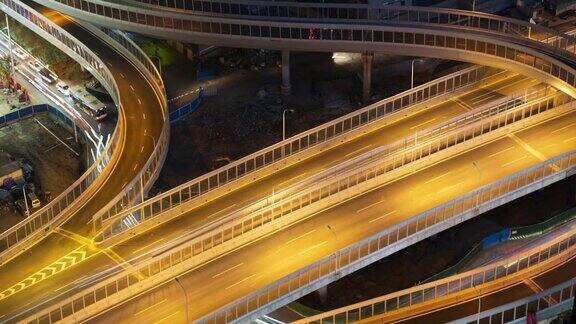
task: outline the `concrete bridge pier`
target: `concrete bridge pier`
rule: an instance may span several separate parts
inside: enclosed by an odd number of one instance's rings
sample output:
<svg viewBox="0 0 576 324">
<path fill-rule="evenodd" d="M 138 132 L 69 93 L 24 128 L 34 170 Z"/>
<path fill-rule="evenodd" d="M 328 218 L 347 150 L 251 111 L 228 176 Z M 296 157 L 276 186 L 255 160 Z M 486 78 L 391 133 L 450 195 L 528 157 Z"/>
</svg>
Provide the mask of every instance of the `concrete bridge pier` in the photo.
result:
<svg viewBox="0 0 576 324">
<path fill-rule="evenodd" d="M 363 74 L 363 103 L 369 103 L 371 96 L 371 81 L 372 65 L 374 54 L 373 52 L 362 52 Z"/>
<path fill-rule="evenodd" d="M 281 64 L 282 74 L 282 80 L 281 91 L 282 95 L 290 95 L 291 91 L 290 74 L 290 51 L 286 50 L 282 50 L 281 55 L 282 53 L 282 60 Z"/>
</svg>

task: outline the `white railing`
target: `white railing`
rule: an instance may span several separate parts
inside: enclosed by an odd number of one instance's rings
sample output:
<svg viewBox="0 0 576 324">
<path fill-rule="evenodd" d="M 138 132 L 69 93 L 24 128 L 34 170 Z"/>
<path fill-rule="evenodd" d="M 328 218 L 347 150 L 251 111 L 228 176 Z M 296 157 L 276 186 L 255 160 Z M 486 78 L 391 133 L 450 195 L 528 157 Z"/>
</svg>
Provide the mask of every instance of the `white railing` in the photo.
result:
<svg viewBox="0 0 576 324">
<path fill-rule="evenodd" d="M 570 280 L 523 299 L 487 310 L 474 315 L 459 319 L 455 323 L 465 323 L 469 324 L 476 323 L 495 323 L 496 319 L 500 318 L 500 323 L 505 323 L 522 324 L 527 323 L 526 318 L 531 310 L 536 314 L 539 321 L 551 318 L 564 312 L 571 310 L 576 293 L 576 279 L 570 279 Z"/>
<path fill-rule="evenodd" d="M 408 173 L 426 163 L 431 163 L 430 156 L 435 155 L 434 160 L 439 160 L 453 153 L 456 146 L 466 142 L 468 147 L 472 147 L 518 128 L 528 127 L 528 122 L 518 123 L 520 121 L 529 120 L 534 116 L 540 117 L 531 122 L 538 122 L 552 114 L 561 114 L 572 109 L 575 105 L 571 98 L 563 94 L 549 96 L 511 108 L 504 104 L 494 109 L 488 109 L 477 115 L 466 116 L 462 119 L 470 123 L 462 128 L 462 123 L 455 123 L 450 130 L 446 124 L 439 128 L 445 132 L 440 134 L 436 131 L 424 132 L 424 136 L 412 136 L 366 153 L 357 159 L 343 164 L 349 166 L 345 173 L 339 166 L 332 167 L 335 171 L 329 170 L 307 188 L 290 189 L 291 194 L 273 193 L 254 208 L 244 209 L 211 225 L 216 229 L 207 236 L 203 235 L 199 242 L 209 242 L 215 240 L 224 242 L 231 240 L 265 224 L 289 216 L 297 219 L 303 215 L 311 213 L 310 208 L 319 209 L 334 205 L 351 197 L 350 195 L 358 195 L 395 177 Z M 130 236 L 134 234 L 129 222 L 121 218 L 103 231 L 101 242 L 109 243 L 116 241 L 118 236 L 124 234 Z M 136 211 L 127 211 L 123 216 L 138 219 L 144 218 Z M 152 213 L 153 206 L 144 209 L 148 214 Z M 535 92 L 541 96 L 545 89 Z M 441 157 L 436 154 L 442 151 Z M 494 134 L 486 137 L 488 133 Z"/>
<path fill-rule="evenodd" d="M 549 269 L 571 258 L 576 255 L 576 230 L 572 230 L 550 241 L 524 252 L 507 257 L 500 261 L 459 274 L 435 281 L 371 299 L 305 318 L 294 322 L 295 324 L 312 323 L 351 323 L 383 316 L 387 314 L 404 310 L 416 315 L 416 308 L 426 303 L 437 303 L 438 307 L 444 306 L 438 299 L 456 296 L 464 291 L 473 289 L 482 290 L 483 294 L 490 292 L 490 288 L 484 290 L 482 285 L 499 281 L 504 282 L 509 286 L 522 280 L 526 277 L 526 272 L 535 270 L 530 268 L 541 268 L 543 264 Z M 557 259 L 551 262 L 552 257 Z"/>
<path fill-rule="evenodd" d="M 67 215 L 66 211 L 82 196 L 103 170 L 108 163 L 123 134 L 123 121 L 119 121 L 110 140 L 100 152 L 96 160 L 83 175 L 62 193 L 36 213 L 22 221 L 0 235 L 0 263 L 24 249 L 38 238 L 49 233 L 52 228 L 64 220 Z M 0 0 L 0 9 L 36 32 L 61 45 L 59 47 L 75 58 L 83 62 L 85 66 L 90 67 L 111 95 L 117 105 L 120 100 L 117 85 L 111 73 L 103 62 L 87 47 L 61 28 L 29 7 L 16 0 Z"/>
<path fill-rule="evenodd" d="M 262 229 L 269 230 L 271 226 L 283 226 L 289 223 L 282 219 L 273 220 L 261 218 L 259 222 L 243 222 L 243 225 L 231 226 L 226 225 L 227 230 L 223 231 L 219 229 L 197 236 L 186 242 L 141 263 L 126 271 L 108 279 L 91 288 L 90 298 L 91 304 L 101 300 L 108 299 L 101 305 L 119 302 L 131 294 L 135 294 L 155 286 L 196 266 L 242 243 L 237 240 L 229 240 L 235 235 L 248 229 Z M 343 266 L 351 263 L 364 256 L 359 254 L 355 256 L 358 251 L 365 251 L 368 245 L 370 254 L 377 252 L 420 231 L 426 230 L 458 215 L 468 209 L 477 209 L 490 203 L 495 199 L 502 199 L 502 195 L 511 195 L 516 191 L 546 176 L 555 174 L 551 167 L 549 173 L 545 173 L 550 164 L 554 165 L 558 172 L 564 172 L 576 164 L 576 151 L 566 154 L 526 170 L 485 187 L 476 192 L 464 196 L 392 227 L 388 230 L 380 233 L 376 240 L 373 236 L 349 248 L 348 263 L 337 261 Z M 78 313 L 74 312 L 79 319 L 94 313 L 94 309 L 86 310 L 83 301 Z M 241 238 L 250 241 L 254 236 L 258 237 L 261 233 L 257 231 L 250 231 Z M 319 267 L 324 268 L 326 262 L 331 263 L 333 259 L 329 258 L 319 261 Z M 500 190 L 503 181 L 507 184 L 508 191 Z M 66 307 L 68 314 L 70 307 L 65 305 L 69 301 L 58 307 Z M 123 294 L 115 294 L 121 290 Z M 95 298 L 96 290 L 99 295 Z M 102 288 L 112 286 L 116 288 Z"/>
<path fill-rule="evenodd" d="M 400 118 L 404 115 L 422 109 L 433 100 L 441 100 L 459 89 L 479 84 L 478 83 L 490 69 L 478 67 L 471 67 L 462 71 L 451 74 L 379 102 L 304 132 L 240 159 L 154 197 L 143 204 L 124 210 L 125 206 L 119 203 L 108 210 L 107 214 L 97 215 L 94 221 L 95 227 L 104 230 L 115 227 L 127 214 L 138 213 L 140 222 L 158 218 L 169 213 L 176 207 L 186 204 L 186 209 L 193 207 L 193 204 L 202 204 L 220 195 L 223 190 L 229 189 L 232 185 L 240 187 L 258 178 L 264 177 L 271 173 L 328 149 L 342 142 L 351 140 L 380 126 L 380 122 L 392 122 L 394 118 Z M 97 238 L 97 242 L 106 238 L 107 234 L 102 237 Z M 161 219 L 166 222 L 169 217 Z"/>
<path fill-rule="evenodd" d="M 272 283 L 205 316 L 198 322 L 211 323 L 221 323 L 235 321 L 247 321 L 252 318 L 257 318 L 257 313 L 271 311 L 294 300 L 296 296 L 302 296 L 325 285 L 403 248 L 491 209 L 573 174 L 576 170 L 576 151 L 571 151 L 502 179 L 406 220 L 370 237 L 338 251 L 310 265 Z"/>
</svg>

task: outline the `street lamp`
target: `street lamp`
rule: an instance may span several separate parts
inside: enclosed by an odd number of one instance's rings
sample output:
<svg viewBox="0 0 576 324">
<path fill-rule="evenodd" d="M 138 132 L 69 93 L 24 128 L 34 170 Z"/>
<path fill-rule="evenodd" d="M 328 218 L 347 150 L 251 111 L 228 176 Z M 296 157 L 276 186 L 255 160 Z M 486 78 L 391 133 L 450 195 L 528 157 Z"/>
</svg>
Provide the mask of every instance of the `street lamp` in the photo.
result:
<svg viewBox="0 0 576 324">
<path fill-rule="evenodd" d="M 480 323 L 481 311 L 481 296 L 478 290 L 477 291 L 477 287 L 473 284 L 472 286 L 475 291 L 477 296 L 478 296 L 478 304 L 477 319 L 477 323 Z"/>
<path fill-rule="evenodd" d="M 340 267 L 339 262 L 339 252 L 338 247 L 337 245 L 337 249 L 334 254 L 335 254 L 336 260 L 336 267 L 337 271 Z M 335 232 L 332 227 L 328 224 L 327 223 L 326 227 L 333 235 L 336 241 L 337 242 L 338 242 L 338 238 Z"/>
<path fill-rule="evenodd" d="M 179 277 L 176 277 L 175 280 L 178 284 L 182 290 L 184 294 L 185 298 L 186 305 L 185 309 L 186 315 L 186 323 L 189 323 L 188 305 L 188 297 L 186 291 L 181 282 Z"/>
<path fill-rule="evenodd" d="M 475 168 L 478 174 L 478 183 L 479 189 L 481 186 L 481 172 L 478 165 L 476 161 L 473 161 L 472 164 Z M 476 205 L 478 208 L 479 204 L 479 199 L 480 193 L 479 191 L 476 195 Z"/>
<path fill-rule="evenodd" d="M 292 109 L 284 109 L 282 113 L 282 140 L 284 141 L 286 137 L 286 129 L 285 131 L 286 125 L 285 121 L 286 119 L 286 114 L 287 112 L 292 113 L 296 112 Z"/>
</svg>

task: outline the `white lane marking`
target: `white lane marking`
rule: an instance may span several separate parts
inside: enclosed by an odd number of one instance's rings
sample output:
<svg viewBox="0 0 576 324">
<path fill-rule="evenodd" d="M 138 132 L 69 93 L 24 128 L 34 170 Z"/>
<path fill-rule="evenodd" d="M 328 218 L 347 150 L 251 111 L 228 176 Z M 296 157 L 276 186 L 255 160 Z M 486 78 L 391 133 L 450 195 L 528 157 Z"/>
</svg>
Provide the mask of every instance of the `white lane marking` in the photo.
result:
<svg viewBox="0 0 576 324">
<path fill-rule="evenodd" d="M 290 179 L 284 181 L 278 184 L 277 187 L 281 187 L 282 185 L 286 183 L 302 177 L 308 174 L 308 172 L 304 172 L 306 173 L 303 173 L 297 176 Z"/>
<path fill-rule="evenodd" d="M 329 242 L 326 240 L 324 241 L 323 241 L 306 249 L 299 252 L 298 255 L 304 254 L 310 251 L 327 243 Z"/>
<path fill-rule="evenodd" d="M 144 145 L 142 145 L 141 149 L 141 153 L 142 153 L 144 149 Z"/>
<path fill-rule="evenodd" d="M 141 105 L 142 105 L 141 99 L 139 98 L 137 98 L 137 100 L 140 106 Z"/>
<path fill-rule="evenodd" d="M 121 77 L 124 78 L 125 78 L 125 75 L 122 73 L 120 73 Z"/>
<path fill-rule="evenodd" d="M 449 171 L 436 177 L 430 179 L 425 182 L 425 184 L 428 184 L 429 183 L 437 180 L 452 173 L 452 171 Z"/>
<path fill-rule="evenodd" d="M 450 190 L 455 187 L 459 186 L 464 183 L 462 182 L 458 182 L 460 183 L 457 183 L 453 185 L 445 187 L 437 191 L 437 193 L 440 193 L 445 191 Z"/>
<path fill-rule="evenodd" d="M 563 127 L 550 132 L 552 134 L 563 131 L 564 130 L 568 128 L 573 127 L 576 123 L 572 123 Z"/>
<path fill-rule="evenodd" d="M 382 203 L 386 200 L 382 199 L 378 201 L 362 208 L 356 211 L 356 213 L 359 213 L 370 208 Z"/>
<path fill-rule="evenodd" d="M 514 148 L 514 146 L 510 146 L 512 147 L 509 147 L 498 152 L 494 153 L 488 156 L 491 158 L 508 151 Z"/>
<path fill-rule="evenodd" d="M 436 118 L 433 118 L 417 125 L 410 127 L 411 131 L 413 129 L 415 129 L 421 126 L 432 122 L 436 120 Z"/>
<path fill-rule="evenodd" d="M 395 213 L 397 212 L 397 210 L 393 210 L 393 211 L 387 213 L 383 215 L 373 219 L 368 222 L 371 223 L 372 223 L 377 221 L 385 217 Z"/>
<path fill-rule="evenodd" d="M 135 89 L 131 83 L 130 85 L 130 89 L 133 91 L 135 91 Z"/>
<path fill-rule="evenodd" d="M 573 140 L 576 139 L 576 136 L 569 138 L 564 140 L 563 142 L 565 143 Z"/>
<path fill-rule="evenodd" d="M 164 299 L 154 304 L 149 306 L 142 310 L 136 313 L 134 313 L 134 316 L 137 316 L 142 313 L 150 309 L 167 301 L 167 299 Z"/>
<path fill-rule="evenodd" d="M 244 263 L 242 262 L 225 270 L 211 277 L 213 278 L 213 279 L 218 277 L 222 275 L 239 267 L 243 265 Z"/>
<path fill-rule="evenodd" d="M 159 239 L 153 242 L 138 249 L 133 251 L 132 254 L 138 253 L 139 252 L 147 248 L 164 240 L 166 238 L 162 238 L 160 239 Z"/>
<path fill-rule="evenodd" d="M 289 244 L 303 237 L 315 232 L 317 230 L 315 229 L 314 229 L 310 231 L 301 235 L 286 242 L 283 244 L 285 245 Z"/>
<path fill-rule="evenodd" d="M 177 311 L 173 313 L 153 323 L 153 324 L 157 324 L 177 314 L 181 312 L 179 311 Z"/>
<path fill-rule="evenodd" d="M 368 145 L 352 152 L 345 155 L 345 157 L 346 157 L 357 154 L 358 153 L 372 146 L 372 144 Z"/>
<path fill-rule="evenodd" d="M 144 121 L 146 118 L 146 114 L 145 113 L 142 114 L 143 116 Z"/>
<path fill-rule="evenodd" d="M 245 281 L 248 280 L 256 275 L 257 274 L 253 274 L 249 276 L 231 285 L 226 287 L 225 290 L 229 290 L 228 289 L 240 284 Z"/>
<path fill-rule="evenodd" d="M 505 167 L 509 166 L 526 158 L 528 156 L 524 155 L 523 156 L 509 162 L 502 165 L 501 166 L 501 167 Z"/>
<path fill-rule="evenodd" d="M 214 217 L 214 216 L 219 214 L 225 211 L 226 210 L 230 209 L 238 205 L 236 204 L 232 204 L 234 205 L 231 205 L 214 213 L 207 217 L 208 219 Z"/>
<path fill-rule="evenodd" d="M 135 171 L 138 165 L 139 164 L 135 164 L 133 170 Z"/>
</svg>

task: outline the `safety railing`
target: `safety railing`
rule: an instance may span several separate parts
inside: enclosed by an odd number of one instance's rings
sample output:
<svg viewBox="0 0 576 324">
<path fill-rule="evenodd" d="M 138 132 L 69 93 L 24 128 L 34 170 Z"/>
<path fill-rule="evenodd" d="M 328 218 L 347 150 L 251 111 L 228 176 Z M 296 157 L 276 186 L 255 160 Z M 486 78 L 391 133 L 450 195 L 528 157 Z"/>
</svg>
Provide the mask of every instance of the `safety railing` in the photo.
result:
<svg viewBox="0 0 576 324">
<path fill-rule="evenodd" d="M 487 74 L 491 74 L 492 69 L 480 67 L 470 67 L 399 94 L 304 132 L 256 152 L 152 198 L 134 208 L 123 211 L 128 206 L 119 203 L 109 209 L 106 214 L 98 214 L 94 219 L 95 228 L 100 229 L 111 221 L 120 219 L 124 214 L 139 211 L 148 219 L 157 217 L 184 203 L 192 203 L 206 201 L 210 199 L 208 195 L 217 189 L 224 188 L 228 185 L 243 185 L 259 175 L 257 172 L 278 169 L 286 166 L 289 159 L 305 158 L 304 154 L 313 154 L 312 149 L 322 150 L 327 149 L 327 145 L 333 142 L 353 139 L 353 132 L 365 129 L 393 116 L 398 116 L 402 113 L 409 113 L 409 108 L 421 104 L 425 104 L 433 100 L 442 98 L 460 89 L 478 84 Z M 149 216 L 144 211 L 154 205 Z"/>
<path fill-rule="evenodd" d="M 25 244 L 30 243 L 35 239 L 47 234 L 52 227 L 65 219 L 67 209 L 89 188 L 108 163 L 122 135 L 118 128 L 123 127 L 121 121 L 117 125 L 113 135 L 103 149 L 98 148 L 99 155 L 94 162 L 83 175 L 62 193 L 36 213 L 15 225 L 0 235 L 0 263 L 26 247 Z M 36 32 L 44 35 L 51 40 L 60 44 L 59 48 L 61 48 L 85 63 L 84 66 L 88 67 L 101 79 L 102 83 L 117 104 L 119 103 L 119 96 L 116 83 L 112 74 L 96 54 L 61 28 L 29 7 L 17 0 L 0 0 L 0 9 Z"/>
<path fill-rule="evenodd" d="M 414 308 L 425 303 L 431 303 L 440 298 L 446 298 L 452 295 L 456 295 L 466 290 L 475 289 L 481 289 L 483 285 L 497 281 L 504 281 L 509 285 L 525 279 L 521 276 L 533 268 L 542 268 L 543 264 L 548 269 L 576 255 L 576 232 L 574 230 L 540 246 L 535 247 L 528 251 L 512 256 L 500 261 L 456 275 L 375 298 L 295 321 L 296 324 L 311 323 L 351 323 L 378 317 L 408 308 Z"/>
<path fill-rule="evenodd" d="M 466 220 L 483 212 L 501 205 L 518 197 L 538 189 L 550 183 L 561 180 L 576 170 L 576 151 L 571 151 L 499 180 L 468 194 L 464 195 L 386 229 L 379 233 L 336 252 L 318 261 L 213 312 L 202 318 L 199 322 L 218 323 L 245 320 L 267 305 L 274 303 L 274 309 L 293 300 L 291 296 L 296 294 L 303 295 L 329 283 L 334 280 L 369 264 L 404 247 Z"/>
<path fill-rule="evenodd" d="M 150 59 L 126 34 L 121 31 L 104 28 L 99 28 L 89 24 L 81 24 L 87 29 L 112 46 L 125 55 L 130 57 L 132 62 L 137 65 L 139 69 L 146 77 L 155 90 L 159 99 L 163 106 L 162 114 L 162 128 L 158 140 L 154 139 L 155 134 L 146 134 L 144 135 L 150 137 L 154 148 L 152 153 L 147 161 L 138 173 L 115 198 L 111 200 L 92 217 L 98 219 L 104 214 L 108 214 L 111 208 L 117 206 L 130 207 L 136 202 L 144 201 L 146 191 L 157 178 L 165 159 L 168 149 L 170 127 L 168 117 L 168 104 L 163 80 L 156 67 Z"/>
<path fill-rule="evenodd" d="M 562 107 L 561 113 L 576 106 L 569 97 L 563 94 L 544 97 L 544 98 L 506 110 L 497 109 L 487 109 L 474 116 L 466 116 L 462 119 L 472 124 L 465 125 L 455 122 L 452 129 L 446 129 L 447 125 L 438 128 L 444 129 L 445 133 L 427 132 L 421 138 L 411 137 L 398 141 L 366 153 L 351 163 L 343 162 L 349 167 L 343 171 L 336 165 L 336 171 L 328 170 L 324 176 L 306 187 L 295 190 L 290 189 L 291 194 L 275 193 L 262 199 L 260 203 L 232 214 L 213 225 L 216 229 L 196 239 L 200 242 L 210 242 L 215 239 L 223 243 L 243 235 L 267 223 L 288 217 L 297 219 L 299 212 L 309 214 L 311 208 L 317 209 L 333 205 L 381 184 L 402 173 L 406 173 L 419 166 L 415 162 L 452 148 L 459 144 L 477 145 L 497 135 L 494 131 L 503 129 L 507 132 L 512 130 L 511 126 L 556 108 L 555 104 Z M 121 217 L 112 221 L 96 240 L 102 242 L 123 234 L 132 235 L 130 220 L 137 219 L 143 224 L 151 219 L 155 208 L 159 209 L 163 206 L 159 203 L 143 208 L 144 214 L 131 210 L 121 213 Z M 490 138 L 479 139 L 489 133 L 493 133 Z M 209 244 L 207 249 L 202 246 L 203 251 L 212 248 L 214 244 Z M 522 123 L 519 127 L 526 127 L 528 123 Z M 535 92 L 541 95 L 546 89 Z M 496 107 L 507 107 L 506 103 Z M 402 168 L 410 165 L 410 169 Z M 469 117 L 476 117 L 472 121 Z"/>
<path fill-rule="evenodd" d="M 464 221 L 482 212 L 490 209 L 556 181 L 560 180 L 576 171 L 576 151 L 571 151 L 531 167 L 492 183 L 475 191 L 457 198 L 390 227 L 383 231 L 341 250 L 263 288 L 207 316 L 202 320 L 221 322 L 221 318 L 232 316 L 231 320 L 252 312 L 256 309 L 275 300 L 283 298 L 299 289 L 304 289 L 314 283 L 348 273 L 357 269 L 399 249 L 402 243 L 422 239 L 443 230 L 442 226 L 451 226 Z M 107 279 L 35 315 L 26 321 L 55 321 L 68 317 L 76 321 L 106 310 L 112 305 L 169 280 L 190 269 L 190 263 L 198 264 L 203 244 L 198 242 L 193 245 L 187 244 L 153 257 L 125 271 Z M 220 243 L 212 240 L 204 245 Z"/>
<path fill-rule="evenodd" d="M 278 3 L 254 2 L 238 0 L 233 2 L 215 1 L 194 1 L 194 14 L 186 13 L 186 9 L 175 12 L 166 9 L 170 8 L 169 3 L 151 7 L 133 2 L 132 5 L 100 0 L 83 1 L 65 0 L 51 0 L 92 14 L 150 27 L 192 31 L 206 33 L 222 33 L 222 25 L 238 25 L 239 33 L 247 32 L 251 35 L 252 31 L 260 32 L 262 26 L 254 21 L 266 19 L 277 26 L 283 24 L 290 35 L 294 26 L 289 26 L 286 20 L 293 22 L 307 22 L 304 38 L 298 39 L 330 39 L 324 36 L 324 31 L 330 33 L 339 32 L 331 26 L 323 30 L 321 24 L 357 23 L 359 34 L 380 25 L 386 24 L 435 25 L 443 28 L 456 26 L 520 39 L 524 44 L 537 43 L 544 39 L 558 38 L 557 42 L 545 42 L 552 52 L 573 60 L 576 42 L 576 38 L 545 27 L 518 20 L 490 14 L 452 9 L 423 7 L 340 4 L 329 4 L 282 2 Z M 207 13 L 207 15 L 198 15 L 197 11 Z"/>
<path fill-rule="evenodd" d="M 438 207 L 409 220 L 405 221 L 378 235 L 358 243 L 358 248 L 350 248 L 350 256 L 349 263 L 358 259 L 361 255 L 353 256 L 359 251 L 365 251 L 367 245 L 371 248 L 369 255 L 377 252 L 419 232 L 427 229 L 459 215 L 469 209 L 477 209 L 483 205 L 490 204 L 495 199 L 502 199 L 502 195 L 510 195 L 528 185 L 571 168 L 576 164 L 576 152 L 570 152 L 519 173 Z M 199 236 L 170 250 L 155 256 L 130 270 L 108 280 L 97 287 L 87 297 L 91 302 L 85 305 L 83 301 L 73 301 L 76 306 L 83 316 L 94 311 L 82 311 L 90 304 L 109 297 L 122 290 L 124 294 L 136 293 L 142 289 L 147 289 L 196 265 L 203 263 L 221 251 L 203 252 L 216 248 L 224 250 L 238 245 L 238 240 L 227 240 L 230 236 L 242 230 L 244 225 L 239 224 L 218 235 L 211 235 Z M 264 228 L 266 224 L 273 224 L 272 219 L 260 222 L 247 222 L 246 226 L 250 226 L 255 229 Z M 274 226 L 282 227 L 287 223 L 275 221 Z M 111 297 L 119 301 L 127 296 Z M 64 313 L 71 314 L 69 304 Z M 325 259 L 320 262 L 333 262 L 333 259 Z M 124 289 L 133 286 L 133 292 Z M 251 232 L 257 236 L 261 234 L 256 231 Z M 94 298 L 96 290 L 100 296 Z M 246 235 L 249 241 L 253 236 Z M 374 249 L 376 243 L 378 248 Z"/>
<path fill-rule="evenodd" d="M 497 321 L 501 323 L 530 323 L 526 318 L 533 313 L 539 321 L 549 319 L 564 312 L 571 310 L 576 293 L 576 279 L 571 279 L 565 282 L 528 297 L 472 315 L 457 320 L 457 323 L 477 324 L 482 323 L 493 323 Z"/>
</svg>

